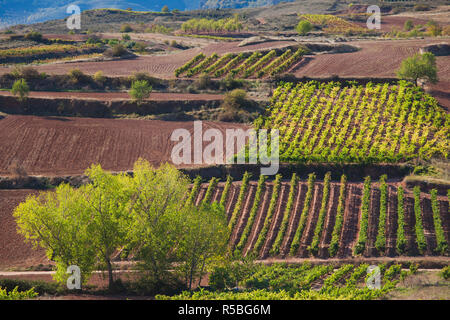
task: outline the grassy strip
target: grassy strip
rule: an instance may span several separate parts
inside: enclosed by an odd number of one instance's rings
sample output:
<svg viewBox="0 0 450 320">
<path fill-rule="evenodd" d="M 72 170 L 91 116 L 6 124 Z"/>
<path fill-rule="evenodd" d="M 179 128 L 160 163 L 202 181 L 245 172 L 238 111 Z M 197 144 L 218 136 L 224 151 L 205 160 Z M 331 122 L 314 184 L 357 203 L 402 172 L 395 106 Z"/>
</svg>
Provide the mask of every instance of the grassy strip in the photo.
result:
<svg viewBox="0 0 450 320">
<path fill-rule="evenodd" d="M 277 174 L 274 182 L 274 186 L 272 196 L 264 223 L 263 227 L 259 235 L 254 248 L 254 252 L 258 253 L 263 245 L 266 239 L 267 234 L 269 230 L 278 200 L 281 183 L 282 176 L 279 174 Z"/>
<path fill-rule="evenodd" d="M 244 78 L 248 78 L 250 76 L 256 71 L 257 71 L 273 58 L 276 56 L 276 51 L 274 50 L 272 50 L 264 56 L 253 65 L 245 70 L 244 74 Z"/>
<path fill-rule="evenodd" d="M 347 264 L 342 266 L 337 270 L 330 276 L 324 280 L 323 286 L 321 290 L 322 291 L 327 288 L 332 286 L 350 272 L 354 269 L 354 265 L 350 264 Z"/>
<path fill-rule="evenodd" d="M 370 206 L 371 181 L 370 176 L 366 176 L 364 183 L 363 196 L 362 201 L 361 214 L 360 229 L 357 242 L 354 249 L 354 253 L 357 255 L 363 253 L 366 245 L 367 238 L 368 222 L 368 218 Z"/>
<path fill-rule="evenodd" d="M 311 254 L 316 255 L 319 249 L 319 244 L 323 229 L 323 227 L 328 206 L 329 198 L 330 184 L 331 176 L 331 172 L 327 172 L 324 179 L 324 184 L 323 195 L 317 223 L 314 231 L 314 235 L 311 244 L 308 248 Z"/>
<path fill-rule="evenodd" d="M 255 199 L 253 203 L 247 223 L 242 234 L 239 242 L 236 247 L 237 252 L 241 252 L 246 244 L 252 228 L 256 217 L 256 215 L 260 205 L 261 196 L 263 191 L 265 187 L 266 176 L 264 175 L 260 175 L 257 186 L 256 194 L 255 195 Z"/>
<path fill-rule="evenodd" d="M 202 61 L 199 64 L 192 68 L 187 71 L 186 75 L 187 77 L 191 77 L 195 75 L 205 68 L 207 67 L 216 60 L 217 60 L 219 56 L 218 57 L 217 53 L 213 53 L 213 54 Z"/>
<path fill-rule="evenodd" d="M 240 190 L 240 191 L 237 202 L 232 214 L 229 224 L 229 229 L 232 231 L 237 221 L 239 214 L 240 211 L 243 204 L 248 186 L 249 180 L 251 176 L 251 174 L 246 171 L 243 176 L 242 183 Z"/>
<path fill-rule="evenodd" d="M 214 63 L 204 70 L 204 73 L 208 74 L 214 71 L 219 67 L 226 61 L 233 58 L 235 54 L 231 53 L 227 53 L 221 57 Z"/>
<path fill-rule="evenodd" d="M 334 257 L 337 253 L 339 248 L 340 238 L 341 233 L 343 224 L 344 213 L 345 207 L 345 191 L 347 183 L 347 179 L 346 175 L 342 175 L 340 183 L 340 190 L 336 218 L 331 241 L 329 248 L 330 257 Z"/>
<path fill-rule="evenodd" d="M 190 68 L 197 62 L 205 58 L 205 55 L 202 53 L 200 53 L 185 64 L 179 68 L 178 67 L 175 71 L 175 76 L 177 77 L 188 70 Z"/>
<path fill-rule="evenodd" d="M 420 188 L 419 186 L 415 186 L 413 190 L 414 196 L 414 208 L 416 223 L 415 222 L 416 244 L 421 255 L 425 252 L 427 246 L 425 238 L 422 220 L 421 210 L 420 203 Z"/>
<path fill-rule="evenodd" d="M 406 248 L 407 241 L 405 235 L 405 227 L 404 206 L 404 191 L 403 187 L 399 186 L 397 191 L 398 203 L 397 211 L 398 217 L 397 241 L 396 248 L 397 246 L 397 251 L 400 255 L 404 253 Z"/>
<path fill-rule="evenodd" d="M 440 212 L 437 197 L 437 191 L 438 190 L 435 189 L 431 190 L 431 201 L 433 214 L 433 218 L 436 236 L 437 244 L 437 248 L 436 246 L 435 252 L 439 254 L 444 255 L 447 253 L 448 249 L 448 244 L 445 238 L 444 231 L 442 226 L 442 222 L 440 216 Z"/>
<path fill-rule="evenodd" d="M 272 247 L 271 252 L 272 255 L 276 255 L 279 254 L 282 242 L 283 242 L 284 236 L 288 226 L 289 219 L 292 209 L 299 179 L 295 172 L 293 173 L 290 184 L 290 191 L 287 202 L 286 207 L 283 214 L 283 219 L 275 241 Z"/>
<path fill-rule="evenodd" d="M 221 194 L 220 205 L 224 208 L 227 200 L 227 198 L 233 179 L 229 174 L 227 177 L 227 178 L 222 195 Z"/>
<path fill-rule="evenodd" d="M 195 204 L 195 199 L 200 189 L 202 178 L 201 176 L 197 176 L 194 180 L 193 186 L 190 193 L 188 198 L 186 202 L 186 206 L 190 205 Z"/>
<path fill-rule="evenodd" d="M 385 227 L 386 221 L 387 206 L 388 188 L 386 183 L 387 175 L 382 175 L 380 178 L 380 210 L 378 228 L 377 239 L 376 237 L 375 247 L 378 249 L 379 253 L 384 253 L 386 246 L 386 231 Z"/>
<path fill-rule="evenodd" d="M 304 228 L 305 228 L 311 202 L 313 196 L 314 186 L 315 181 L 316 177 L 315 173 L 311 173 L 308 177 L 308 190 L 306 196 L 304 206 L 301 215 L 298 227 L 294 236 L 292 244 L 291 243 L 290 254 L 291 256 L 295 255 L 299 247 Z"/>
<path fill-rule="evenodd" d="M 204 198 L 202 202 L 204 204 L 209 204 L 211 201 L 212 196 L 215 189 L 218 183 L 219 179 L 214 177 L 210 180 L 210 181 Z"/>
</svg>

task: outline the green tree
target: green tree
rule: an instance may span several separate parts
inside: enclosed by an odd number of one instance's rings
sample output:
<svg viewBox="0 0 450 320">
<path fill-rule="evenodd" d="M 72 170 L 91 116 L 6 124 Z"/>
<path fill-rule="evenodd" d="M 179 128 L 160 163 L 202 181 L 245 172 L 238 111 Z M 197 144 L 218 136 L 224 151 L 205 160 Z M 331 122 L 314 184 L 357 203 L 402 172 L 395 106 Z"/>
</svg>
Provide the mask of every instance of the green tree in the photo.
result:
<svg viewBox="0 0 450 320">
<path fill-rule="evenodd" d="M 186 210 L 183 199 L 188 192 L 190 182 L 187 177 L 170 165 L 164 164 L 157 170 L 153 169 L 148 162 L 138 161 L 134 167 L 134 174 L 132 182 L 135 191 L 131 205 L 132 224 L 130 225 L 128 237 L 130 251 L 133 251 L 140 262 L 139 267 L 144 271 L 144 275 L 152 285 L 157 286 L 165 282 L 170 276 L 171 264 L 177 261 L 177 255 L 174 248 L 179 248 L 183 232 L 182 227 L 184 223 Z"/>
<path fill-rule="evenodd" d="M 161 10 L 162 13 L 169 13 L 170 11 L 168 6 L 166 5 L 164 5 Z"/>
<path fill-rule="evenodd" d="M 309 21 L 305 20 L 301 20 L 298 24 L 296 28 L 296 31 L 301 35 L 305 35 L 313 29 L 313 27 L 311 23 Z"/>
<path fill-rule="evenodd" d="M 406 31 L 411 31 L 414 27 L 412 20 L 407 20 L 406 22 L 405 20 L 404 29 Z"/>
<path fill-rule="evenodd" d="M 149 84 L 147 80 L 137 80 L 132 83 L 130 94 L 131 98 L 139 104 L 140 104 L 146 99 L 149 97 L 152 90 L 152 86 L 150 85 Z"/>
<path fill-rule="evenodd" d="M 11 93 L 15 96 L 18 96 L 18 100 L 22 102 L 26 100 L 28 96 L 29 92 L 29 87 L 25 79 L 20 79 L 15 81 L 12 87 Z"/>
<path fill-rule="evenodd" d="M 22 203 L 15 209 L 14 214 L 18 228 L 18 232 L 24 236 L 27 242 L 29 242 L 35 247 L 39 246 L 45 249 L 48 259 L 56 262 L 57 271 L 54 277 L 57 281 L 62 282 L 66 281 L 69 275 L 66 272 L 68 266 L 73 265 L 80 267 L 82 278 L 82 283 L 86 283 L 91 273 L 94 269 L 95 261 L 95 253 L 91 244 L 92 235 L 88 235 L 86 231 L 86 227 L 89 221 L 89 213 L 86 207 L 83 205 L 84 201 L 82 193 L 78 190 L 72 188 L 68 185 L 60 185 L 52 192 L 46 192 L 36 196 L 29 196 L 26 201 Z"/>
<path fill-rule="evenodd" d="M 417 83 L 418 79 L 426 79 L 432 83 L 436 83 L 438 80 L 437 74 L 436 59 L 434 54 L 427 52 L 423 54 L 416 54 L 403 60 L 400 67 L 397 71 L 397 76 L 402 79 L 408 79 L 413 80 Z"/>
<path fill-rule="evenodd" d="M 199 284 L 207 269 L 211 265 L 226 253 L 229 235 L 227 219 L 224 208 L 216 203 L 211 204 L 203 204 L 199 207 L 191 207 L 186 213 L 182 229 L 183 231 L 179 246 L 178 255 L 179 264 L 178 269 L 182 276 L 188 289 L 191 290 L 196 278 Z"/>
<path fill-rule="evenodd" d="M 86 174 L 91 182 L 77 189 L 64 185 L 59 186 L 55 191 L 42 194 L 36 197 L 30 197 L 16 209 L 14 216 L 16 217 L 19 230 L 29 241 L 46 249 L 48 258 L 56 262 L 57 270 L 56 279 L 62 282 L 67 279 L 66 268 L 71 265 L 78 265 L 82 272 L 84 282 L 88 280 L 92 270 L 96 267 L 108 271 L 109 287 L 112 288 L 114 283 L 113 276 L 112 257 L 125 243 L 127 233 L 128 217 L 126 206 L 131 193 L 127 186 L 130 178 L 124 175 L 113 175 L 104 171 L 98 164 L 87 170 Z"/>
</svg>

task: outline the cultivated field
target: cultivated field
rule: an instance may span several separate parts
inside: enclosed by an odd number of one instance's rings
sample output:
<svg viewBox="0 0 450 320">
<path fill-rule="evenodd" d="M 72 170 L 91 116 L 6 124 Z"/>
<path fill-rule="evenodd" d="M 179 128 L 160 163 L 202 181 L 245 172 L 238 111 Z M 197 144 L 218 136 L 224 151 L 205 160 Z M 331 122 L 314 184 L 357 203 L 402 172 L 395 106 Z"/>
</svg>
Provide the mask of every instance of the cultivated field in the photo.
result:
<svg viewBox="0 0 450 320">
<path fill-rule="evenodd" d="M 135 161 L 142 157 L 154 165 L 158 165 L 164 162 L 170 161 L 172 149 L 176 143 L 169 140 L 174 129 L 185 128 L 193 135 L 193 122 L 178 122 L 150 120 L 76 118 L 52 117 L 18 116 L 9 116 L 0 121 L 0 156 L 2 160 L 0 167 L 0 174 L 7 176 L 10 172 L 9 166 L 15 161 L 21 164 L 28 174 L 36 174 L 53 176 L 60 175 L 80 174 L 93 163 L 100 163 L 104 169 L 114 171 L 131 170 Z M 218 122 L 210 122 L 204 121 L 202 129 L 215 128 L 223 132 L 227 128 L 247 128 L 247 125 Z"/>
</svg>

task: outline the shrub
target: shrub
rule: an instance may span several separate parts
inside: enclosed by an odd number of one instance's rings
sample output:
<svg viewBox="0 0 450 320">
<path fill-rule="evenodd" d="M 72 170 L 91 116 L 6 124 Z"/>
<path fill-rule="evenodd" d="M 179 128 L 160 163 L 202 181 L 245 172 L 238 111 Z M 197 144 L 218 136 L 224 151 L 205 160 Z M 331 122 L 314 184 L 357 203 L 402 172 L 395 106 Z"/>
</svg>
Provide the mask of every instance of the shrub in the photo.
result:
<svg viewBox="0 0 450 320">
<path fill-rule="evenodd" d="M 29 87 L 25 79 L 20 79 L 15 81 L 12 87 L 11 93 L 15 96 L 18 96 L 18 100 L 22 102 L 26 100 L 28 96 L 29 92 Z"/>
<path fill-rule="evenodd" d="M 122 33 L 126 33 L 131 32 L 133 31 L 132 27 L 128 24 L 125 24 L 121 26 L 120 31 Z"/>
<path fill-rule="evenodd" d="M 137 80 L 132 83 L 132 84 L 130 92 L 130 95 L 134 101 L 135 101 L 139 104 L 149 97 L 152 90 L 152 86 L 150 85 L 149 84 L 147 80 Z"/>
<path fill-rule="evenodd" d="M 161 10 L 162 13 L 169 13 L 170 11 L 167 5 L 164 5 Z"/>
<path fill-rule="evenodd" d="M 88 76 L 85 75 L 81 70 L 77 69 L 71 69 L 68 73 L 68 75 L 70 79 L 73 83 L 82 83 L 86 81 Z"/>
<path fill-rule="evenodd" d="M 31 80 L 40 78 L 40 74 L 39 74 L 38 70 L 30 66 L 16 66 L 11 73 L 12 76 L 17 79 L 22 78 L 27 80 Z"/>
<path fill-rule="evenodd" d="M 406 22 L 405 20 L 404 29 L 406 31 L 411 31 L 414 27 L 412 20 L 407 20 Z"/>
<path fill-rule="evenodd" d="M 313 27 L 311 23 L 309 21 L 305 20 L 301 20 L 298 24 L 296 28 L 296 31 L 301 35 L 305 35 L 313 29 Z"/>
<path fill-rule="evenodd" d="M 397 71 L 397 76 L 402 79 L 409 79 L 413 80 L 417 83 L 418 79 L 424 78 L 432 83 L 436 83 L 438 81 L 437 74 L 436 60 L 434 54 L 429 52 L 422 54 L 416 54 L 403 60 L 400 67 Z"/>
<path fill-rule="evenodd" d="M 132 39 L 131 38 L 129 34 L 123 34 L 122 36 L 122 40 L 128 41 Z"/>
<path fill-rule="evenodd" d="M 93 79 L 97 82 L 101 83 L 105 82 L 106 78 L 104 75 L 103 71 L 99 70 L 101 71 L 97 71 L 93 76 Z"/>
<path fill-rule="evenodd" d="M 441 273 L 441 275 L 445 280 L 449 280 L 450 278 L 450 266 L 447 266 L 442 269 L 440 275 Z"/>
<path fill-rule="evenodd" d="M 39 42 L 42 41 L 43 38 L 41 33 L 34 31 L 32 31 L 28 33 L 23 37 L 26 39 Z"/>
<path fill-rule="evenodd" d="M 113 46 L 112 49 L 111 54 L 112 52 L 112 56 L 117 57 L 119 57 L 125 55 L 127 52 L 126 48 L 121 44 L 117 44 Z"/>
<path fill-rule="evenodd" d="M 234 89 L 233 91 L 226 93 L 223 101 L 221 105 L 221 107 L 227 111 L 237 111 L 242 109 L 248 106 L 250 102 L 246 99 L 247 95 L 246 91 L 242 89 Z"/>
</svg>

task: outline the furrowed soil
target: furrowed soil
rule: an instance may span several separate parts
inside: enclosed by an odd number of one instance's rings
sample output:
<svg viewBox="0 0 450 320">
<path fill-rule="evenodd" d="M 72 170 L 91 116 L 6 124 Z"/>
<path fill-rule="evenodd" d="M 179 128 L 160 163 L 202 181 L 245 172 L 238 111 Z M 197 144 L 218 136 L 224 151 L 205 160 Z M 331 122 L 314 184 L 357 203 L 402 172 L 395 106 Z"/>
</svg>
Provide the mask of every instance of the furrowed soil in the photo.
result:
<svg viewBox="0 0 450 320">
<path fill-rule="evenodd" d="M 30 174 L 54 176 L 63 175 L 81 174 L 92 164 L 101 164 L 105 170 L 116 171 L 122 171 L 131 170 L 135 161 L 142 157 L 147 160 L 153 165 L 158 165 L 165 162 L 170 162 L 172 149 L 178 143 L 170 140 L 173 131 L 177 129 L 187 129 L 192 136 L 194 132 L 193 122 L 178 122 L 151 120 L 121 119 L 103 119 L 83 118 L 22 116 L 10 115 L 0 121 L 0 175 L 10 175 L 10 165 L 17 162 Z M 221 122 L 210 122 L 204 121 L 202 129 L 216 128 L 224 134 L 226 129 L 238 128 L 247 129 L 246 125 Z M 189 167 L 195 165 L 185 165 Z"/>
</svg>

